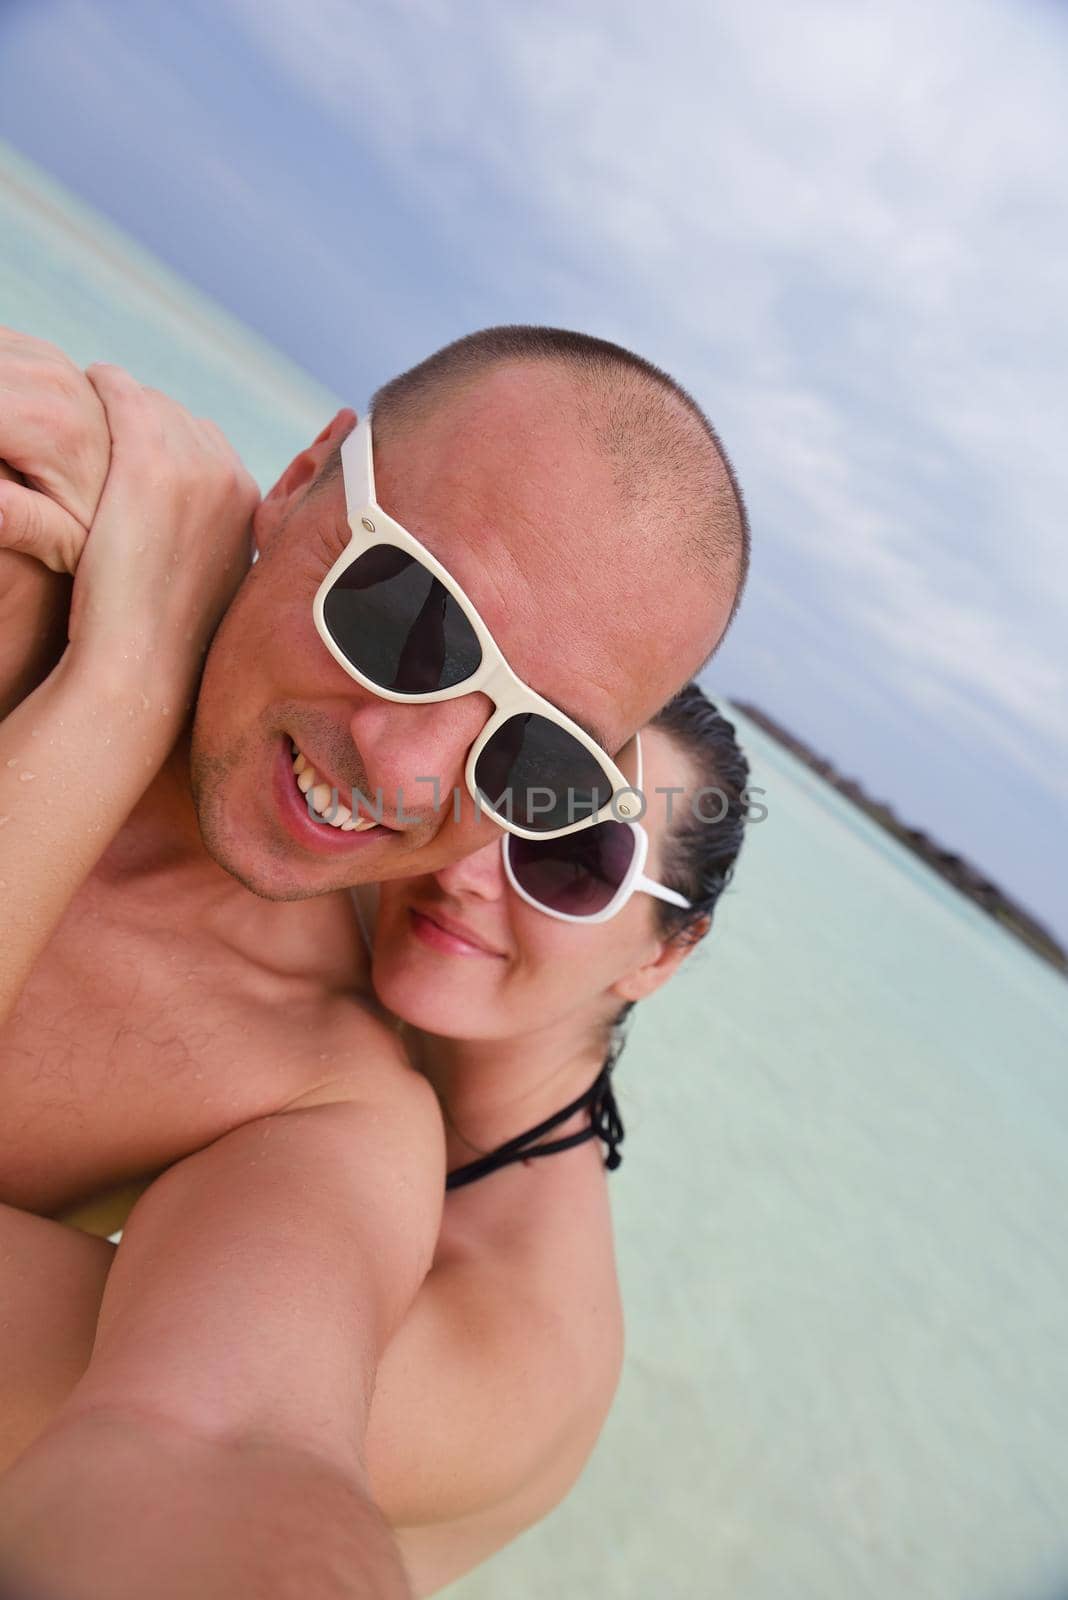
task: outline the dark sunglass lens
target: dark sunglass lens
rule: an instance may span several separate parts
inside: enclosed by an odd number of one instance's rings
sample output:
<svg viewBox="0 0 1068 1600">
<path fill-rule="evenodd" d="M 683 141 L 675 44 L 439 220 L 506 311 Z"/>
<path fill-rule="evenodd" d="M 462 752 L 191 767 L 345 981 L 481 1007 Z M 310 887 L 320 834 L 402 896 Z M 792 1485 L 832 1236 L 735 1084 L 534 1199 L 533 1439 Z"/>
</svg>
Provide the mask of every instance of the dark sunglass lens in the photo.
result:
<svg viewBox="0 0 1068 1600">
<path fill-rule="evenodd" d="M 613 788 L 608 776 L 594 756 L 563 727 L 534 712 L 511 716 L 490 739 L 478 759 L 475 772 L 477 784 L 487 804 L 513 822 L 530 830 L 551 832 L 595 815 L 612 798 Z"/>
<path fill-rule="evenodd" d="M 628 825 L 610 821 L 552 840 L 529 840 L 510 834 L 508 841 L 509 861 L 517 882 L 532 899 L 545 908 L 578 917 L 593 916 L 605 909 L 618 891 L 632 862 L 635 836 Z"/>
<path fill-rule="evenodd" d="M 417 559 L 391 546 L 379 544 L 356 559 L 330 587 L 323 608 L 327 628 L 338 647 L 357 669 L 378 686 L 398 693 L 421 694 L 455 686 L 474 675 L 482 661 L 481 649 L 472 626 L 450 593 Z"/>
</svg>

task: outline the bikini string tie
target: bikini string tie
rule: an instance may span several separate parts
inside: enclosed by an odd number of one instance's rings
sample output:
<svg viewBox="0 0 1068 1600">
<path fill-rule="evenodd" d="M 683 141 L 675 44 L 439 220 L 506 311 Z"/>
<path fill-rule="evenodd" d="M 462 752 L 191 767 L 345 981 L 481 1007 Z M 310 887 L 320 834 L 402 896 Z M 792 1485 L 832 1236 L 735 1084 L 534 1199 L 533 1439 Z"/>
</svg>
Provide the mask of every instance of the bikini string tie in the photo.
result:
<svg viewBox="0 0 1068 1600">
<path fill-rule="evenodd" d="M 489 1153 L 449 1173 L 446 1179 L 446 1189 L 454 1189 L 481 1178 L 505 1165 L 538 1157 L 548 1156 L 595 1138 L 601 1139 L 609 1147 L 604 1164 L 609 1172 L 619 1167 L 622 1159 L 619 1149 L 624 1137 L 624 1128 L 611 1085 L 612 1061 L 607 1061 L 592 1084 L 585 1092 L 552 1116 Z M 553 1128 L 563 1123 L 585 1106 L 590 1109 L 590 1125 L 575 1134 L 539 1144 L 531 1144 Z"/>
</svg>

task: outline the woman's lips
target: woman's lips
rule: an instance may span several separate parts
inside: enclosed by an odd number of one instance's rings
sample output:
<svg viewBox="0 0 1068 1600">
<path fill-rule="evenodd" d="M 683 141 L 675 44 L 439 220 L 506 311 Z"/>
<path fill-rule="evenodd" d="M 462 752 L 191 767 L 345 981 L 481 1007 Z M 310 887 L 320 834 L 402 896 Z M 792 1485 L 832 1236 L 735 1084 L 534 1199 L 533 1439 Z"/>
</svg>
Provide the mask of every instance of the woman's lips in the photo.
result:
<svg viewBox="0 0 1068 1600">
<path fill-rule="evenodd" d="M 414 934 L 427 946 L 445 953 L 494 959 L 504 959 L 503 953 L 491 947 L 475 933 L 463 924 L 448 917 L 436 910 L 432 912 L 410 907 L 409 914 Z"/>
</svg>

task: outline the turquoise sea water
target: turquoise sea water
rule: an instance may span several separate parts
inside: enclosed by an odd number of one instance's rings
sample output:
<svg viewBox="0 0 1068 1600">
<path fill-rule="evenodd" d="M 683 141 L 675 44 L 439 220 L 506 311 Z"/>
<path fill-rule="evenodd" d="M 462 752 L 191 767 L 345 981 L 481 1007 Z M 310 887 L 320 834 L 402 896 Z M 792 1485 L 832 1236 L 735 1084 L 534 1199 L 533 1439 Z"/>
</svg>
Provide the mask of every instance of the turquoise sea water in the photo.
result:
<svg viewBox="0 0 1068 1600">
<path fill-rule="evenodd" d="M 611 1181 L 628 1327 L 626 1370 L 618 1403 L 579 1487 L 550 1519 L 448 1593 L 455 1600 L 556 1600 L 562 1593 L 653 1600 L 1065 1600 L 1068 1584 L 1068 985 L 741 717 L 737 719 L 770 815 L 755 827 L 710 941 L 672 988 L 641 1008 L 617 1077 L 628 1132 L 625 1163 Z M 0 152 L 0 320 L 55 339 L 80 359 L 116 359 L 223 424 L 265 486 L 332 413 L 330 396 L 9 152 Z"/>
</svg>

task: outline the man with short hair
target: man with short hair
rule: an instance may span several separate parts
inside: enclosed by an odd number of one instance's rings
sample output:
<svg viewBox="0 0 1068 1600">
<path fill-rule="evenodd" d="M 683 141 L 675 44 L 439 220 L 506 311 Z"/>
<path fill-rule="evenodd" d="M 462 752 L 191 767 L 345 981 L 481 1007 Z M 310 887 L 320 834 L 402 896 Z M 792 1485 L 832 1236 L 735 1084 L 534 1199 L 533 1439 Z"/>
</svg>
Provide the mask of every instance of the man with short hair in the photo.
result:
<svg viewBox="0 0 1068 1600">
<path fill-rule="evenodd" d="M 394 1593 L 398 1580 L 375 1530 L 358 1441 L 378 1358 L 425 1271 L 440 1212 L 441 1148 L 421 1092 L 396 1056 L 369 1061 L 366 1013 L 351 1000 L 363 960 L 347 897 L 331 891 L 437 868 L 481 847 L 501 825 L 475 802 L 466 768 L 493 715 L 502 717 L 495 772 L 510 773 L 539 729 L 538 763 L 578 749 L 603 777 L 630 736 L 695 672 L 723 637 L 744 582 L 749 539 L 733 473 L 702 413 L 666 376 L 613 345 L 548 329 L 494 329 L 458 342 L 380 391 L 372 408 L 374 500 L 361 520 L 367 540 L 395 527 L 448 576 L 405 623 L 408 654 L 386 697 L 345 618 L 369 580 L 352 555 L 341 450 L 355 419 L 345 410 L 296 458 L 254 514 L 258 553 L 210 641 L 192 724 L 179 727 L 173 749 L 50 932 L 1 1037 L 0 1200 L 46 1213 L 105 1186 L 171 1166 L 138 1206 L 108 1284 L 95 1358 L 70 1404 L 0 1489 L 0 1531 L 16 1530 L 19 1558 L 42 1583 L 72 1581 L 74 1554 L 44 1548 L 58 1518 L 77 1530 L 77 1569 L 112 1573 L 106 1536 L 89 1533 L 116 1495 L 131 1495 L 161 1519 L 122 1581 L 135 1593 L 191 1527 L 207 1529 L 200 1561 L 217 1567 L 219 1593 L 245 1574 L 251 1516 L 276 1531 L 262 1570 L 282 1573 L 294 1543 L 309 1539 L 345 1569 L 357 1546 L 382 1564 L 364 1592 Z M 4 640 L 9 705 L 48 665 L 46 578 L 26 557 L 80 549 L 105 481 L 107 439 L 96 394 L 60 357 L 9 336 L 5 388 L 34 402 L 7 415 L 0 451 L 25 481 L 0 485 L 8 590 L 34 625 Z M 464 616 L 464 598 L 519 682 L 514 716 L 478 688 L 439 700 L 448 627 Z M 151 414 L 165 450 L 166 413 L 104 374 L 96 383 L 118 415 Z M 364 797 L 337 826 L 314 803 L 320 788 Z M 307 1307 L 324 1302 L 324 1329 L 310 1337 Z M 284 1394 L 272 1380 L 271 1351 L 284 1352 Z M 331 1338 L 350 1314 L 360 1336 Z"/>
</svg>

